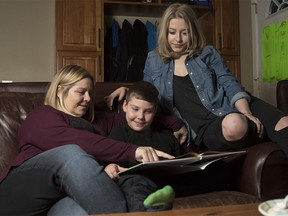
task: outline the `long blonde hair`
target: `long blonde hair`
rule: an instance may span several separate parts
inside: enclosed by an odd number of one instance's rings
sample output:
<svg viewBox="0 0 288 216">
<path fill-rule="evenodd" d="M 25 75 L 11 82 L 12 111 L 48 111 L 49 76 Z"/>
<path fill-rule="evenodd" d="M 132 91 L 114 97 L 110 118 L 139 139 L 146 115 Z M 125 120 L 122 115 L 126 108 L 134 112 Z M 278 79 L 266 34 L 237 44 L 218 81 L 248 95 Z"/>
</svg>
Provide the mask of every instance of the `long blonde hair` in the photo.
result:
<svg viewBox="0 0 288 216">
<path fill-rule="evenodd" d="M 195 13 L 191 7 L 186 4 L 174 3 L 169 6 L 165 11 L 162 16 L 162 17 L 158 26 L 158 45 L 157 50 L 162 58 L 166 62 L 172 58 L 178 58 L 184 53 L 191 57 L 192 56 L 198 53 L 203 49 L 206 44 L 206 40 L 202 31 L 198 23 Z M 171 48 L 168 42 L 168 32 L 170 20 L 175 18 L 180 18 L 184 20 L 188 28 L 187 30 L 189 35 L 189 38 L 186 50 L 182 53 L 175 53 Z"/>
<path fill-rule="evenodd" d="M 85 78 L 87 78 L 91 80 L 94 88 L 94 79 L 89 72 L 80 66 L 76 65 L 68 65 L 66 66 L 65 66 L 56 73 L 49 87 L 45 97 L 44 103 L 45 105 L 49 105 L 59 110 L 66 106 L 63 104 L 63 100 L 67 95 L 69 90 L 79 81 Z M 94 117 L 94 110 L 95 96 L 91 94 L 91 102 L 89 103 L 89 107 L 87 113 L 86 112 L 87 118 L 88 120 L 92 121 Z M 63 89 L 63 91 L 62 98 L 59 99 L 57 95 L 58 89 L 60 85 Z M 92 89 L 92 94 L 94 94 L 94 89 Z"/>
</svg>

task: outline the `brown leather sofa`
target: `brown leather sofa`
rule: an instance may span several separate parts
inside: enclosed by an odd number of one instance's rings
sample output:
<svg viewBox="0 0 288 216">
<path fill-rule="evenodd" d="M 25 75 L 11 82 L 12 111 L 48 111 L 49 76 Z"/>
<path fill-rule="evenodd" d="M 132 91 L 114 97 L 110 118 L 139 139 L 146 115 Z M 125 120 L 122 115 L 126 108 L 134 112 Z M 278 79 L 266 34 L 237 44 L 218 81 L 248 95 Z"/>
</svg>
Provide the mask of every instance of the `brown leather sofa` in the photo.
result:
<svg viewBox="0 0 288 216">
<path fill-rule="evenodd" d="M 227 159 L 202 171 L 193 173 L 191 180 L 187 181 L 181 185 L 184 192 L 179 192 L 173 208 L 203 207 L 209 206 L 258 202 L 269 199 L 282 198 L 288 194 L 288 160 L 276 144 L 268 141 L 267 142 L 255 145 L 247 149 L 247 154 L 240 157 Z M 32 109 L 42 104 L 49 82 L 24 82 L 20 83 L 0 83 L 0 173 L 14 157 L 18 149 L 17 131 L 22 121 Z M 111 92 L 119 86 L 130 85 L 130 83 L 96 83 L 96 95 L 97 107 L 101 109 L 106 109 L 103 97 Z M 277 94 L 277 100 L 278 104 L 285 104 L 288 108 L 287 90 L 282 89 Z M 288 80 L 285 87 L 288 89 Z M 286 95 L 284 100 L 282 95 Z"/>
</svg>

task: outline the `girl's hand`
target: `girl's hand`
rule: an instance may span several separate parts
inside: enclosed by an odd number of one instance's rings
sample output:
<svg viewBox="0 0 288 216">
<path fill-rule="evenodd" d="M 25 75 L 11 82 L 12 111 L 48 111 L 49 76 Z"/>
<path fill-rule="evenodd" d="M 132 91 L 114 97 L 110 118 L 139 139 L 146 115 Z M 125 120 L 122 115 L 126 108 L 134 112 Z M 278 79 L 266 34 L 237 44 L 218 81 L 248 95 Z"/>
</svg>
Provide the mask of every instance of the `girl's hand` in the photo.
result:
<svg viewBox="0 0 288 216">
<path fill-rule="evenodd" d="M 252 115 L 254 114 L 248 113 L 247 113 L 243 115 L 245 115 L 245 116 L 256 124 L 257 130 L 257 131 L 259 138 L 263 138 L 264 134 L 264 127 L 260 120 L 254 116 Z"/>
<path fill-rule="evenodd" d="M 138 147 L 135 153 L 135 159 L 140 162 L 144 162 L 157 161 L 159 160 L 159 157 L 168 159 L 172 159 L 175 158 L 175 157 L 161 151 L 153 149 L 152 147 Z"/>
<path fill-rule="evenodd" d="M 109 95 L 105 97 L 104 98 L 105 101 L 109 109 L 112 110 L 112 107 L 114 99 L 118 97 L 118 101 L 119 101 L 123 100 L 125 96 L 128 89 L 127 87 L 119 87 L 119 88 L 115 90 Z"/>
<path fill-rule="evenodd" d="M 104 170 L 108 175 L 111 179 L 115 181 L 119 179 L 119 177 L 118 173 L 122 171 L 126 170 L 126 168 L 124 168 L 116 164 L 112 163 L 108 165 L 107 165 Z"/>
<path fill-rule="evenodd" d="M 183 127 L 179 129 L 180 130 L 174 132 L 173 134 L 181 145 L 182 144 L 186 141 L 188 135 L 188 131 L 186 127 L 187 126 L 183 126 Z"/>
<path fill-rule="evenodd" d="M 253 115 L 250 109 L 248 100 L 245 98 L 241 98 L 235 102 L 235 106 L 238 110 L 240 112 L 245 116 L 256 124 L 257 130 L 257 131 L 259 138 L 263 138 L 264 134 L 264 127 L 260 120 Z"/>
</svg>

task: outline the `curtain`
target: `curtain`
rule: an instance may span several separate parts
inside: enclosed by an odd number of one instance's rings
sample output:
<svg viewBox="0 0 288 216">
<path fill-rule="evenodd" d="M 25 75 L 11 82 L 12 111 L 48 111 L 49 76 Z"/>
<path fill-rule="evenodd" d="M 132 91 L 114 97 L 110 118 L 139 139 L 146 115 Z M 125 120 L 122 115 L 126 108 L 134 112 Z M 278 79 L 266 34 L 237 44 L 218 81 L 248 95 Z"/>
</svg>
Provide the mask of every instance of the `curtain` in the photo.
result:
<svg viewBox="0 0 288 216">
<path fill-rule="evenodd" d="M 262 81 L 265 82 L 271 83 L 279 81 L 279 80 L 288 79 L 288 19 L 280 22 L 267 26 L 262 29 L 262 70 L 263 68 L 262 75 Z"/>
</svg>

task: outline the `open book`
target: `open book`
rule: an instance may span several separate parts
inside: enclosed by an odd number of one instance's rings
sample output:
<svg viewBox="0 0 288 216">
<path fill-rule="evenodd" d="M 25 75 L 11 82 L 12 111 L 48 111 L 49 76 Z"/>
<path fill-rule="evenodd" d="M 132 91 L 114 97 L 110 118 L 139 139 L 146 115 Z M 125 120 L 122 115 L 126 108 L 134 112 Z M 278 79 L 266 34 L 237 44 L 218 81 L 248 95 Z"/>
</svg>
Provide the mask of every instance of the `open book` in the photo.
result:
<svg viewBox="0 0 288 216">
<path fill-rule="evenodd" d="M 221 152 L 217 151 L 207 151 L 200 154 L 194 153 L 195 152 L 190 152 L 180 156 L 173 159 L 166 159 L 153 162 L 143 162 L 131 167 L 126 170 L 118 173 L 119 175 L 130 174 L 157 174 L 161 173 L 161 175 L 167 175 L 176 174 L 194 171 L 200 170 L 204 170 L 207 166 L 216 161 L 229 157 L 238 155 L 242 155 L 246 153 L 246 151 Z"/>
</svg>

